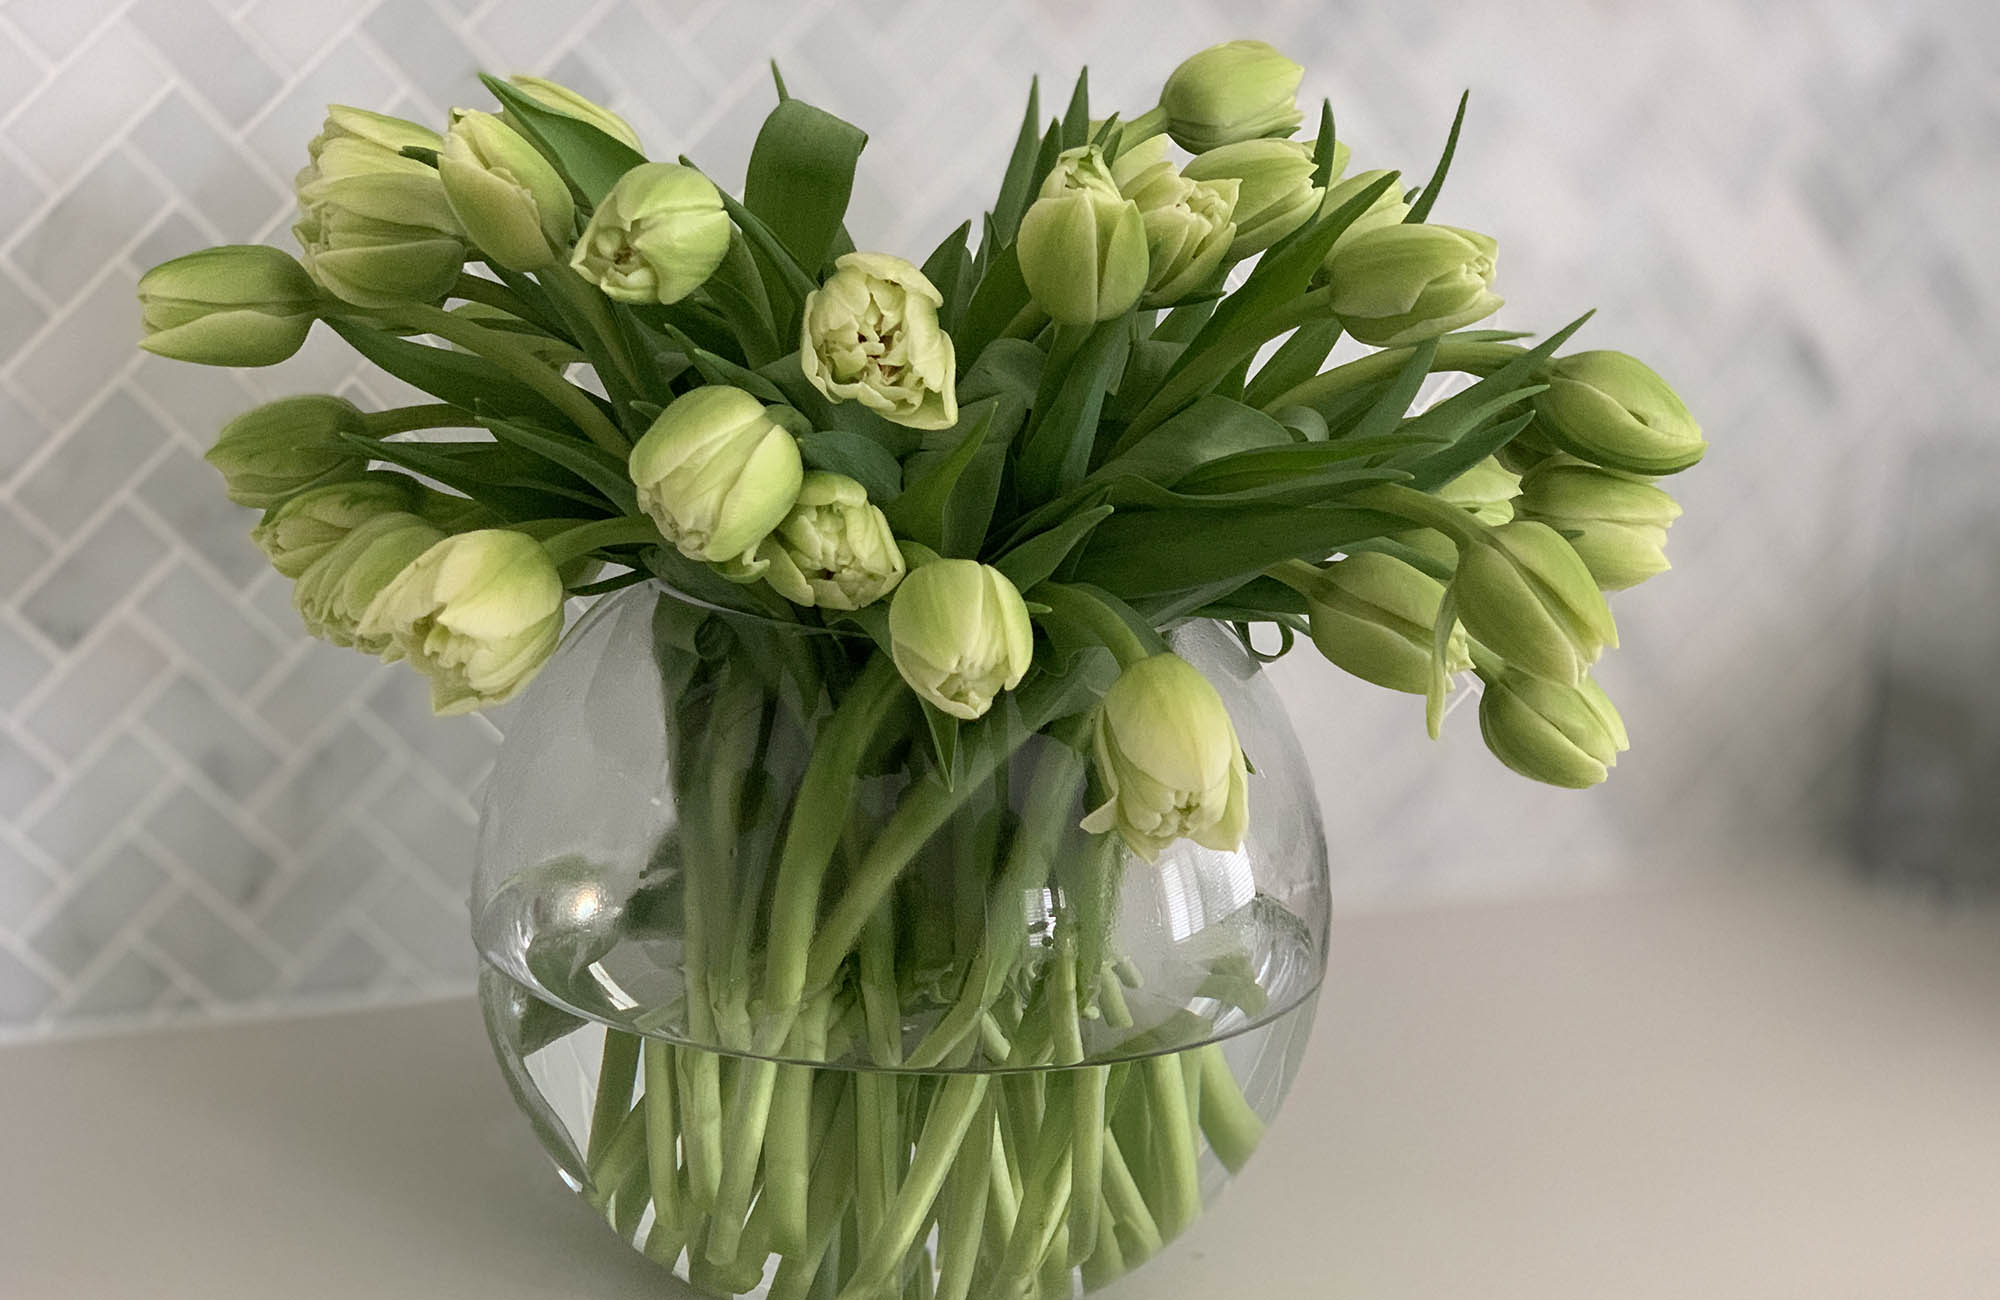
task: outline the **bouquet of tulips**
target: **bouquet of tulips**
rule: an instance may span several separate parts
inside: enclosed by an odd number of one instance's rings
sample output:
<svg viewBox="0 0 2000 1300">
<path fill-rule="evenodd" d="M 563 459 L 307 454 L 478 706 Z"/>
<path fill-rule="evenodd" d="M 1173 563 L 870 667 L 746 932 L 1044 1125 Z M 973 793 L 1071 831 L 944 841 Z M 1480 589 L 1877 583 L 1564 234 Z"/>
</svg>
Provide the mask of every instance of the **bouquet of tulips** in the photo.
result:
<svg viewBox="0 0 2000 1300">
<path fill-rule="evenodd" d="M 657 659 L 671 698 L 677 824 L 653 855 L 685 931 L 682 991 L 656 1014 L 673 1035 L 606 1034 L 589 1174 L 607 1214 L 710 1291 L 809 1295 L 1067 1295 L 1073 1268 L 1095 1284 L 1141 1260 L 1194 1216 L 1196 1143 L 1238 1163 L 1257 1129 L 1218 1058 L 1158 1033 L 1107 1069 L 1090 1044 L 1131 1025 L 1101 899 L 1131 857 L 1149 863 L 1181 842 L 1231 852 L 1256 818 L 1255 779 L 1218 690 L 1168 645 L 1175 628 L 1206 619 L 1281 653 L 1303 633 L 1326 659 L 1367 682 L 1422 698 L 1433 735 L 1451 679 L 1476 673 L 1485 743 L 1511 769 L 1562 787 L 1602 782 L 1627 740 L 1590 668 L 1617 636 L 1604 594 L 1658 574 L 1676 503 L 1653 482 L 1701 458 L 1701 430 L 1654 371 L 1618 351 L 1562 351 L 1582 319 L 1540 339 L 1476 327 L 1496 310 L 1494 239 L 1434 221 L 1459 128 L 1420 189 L 1390 170 L 1353 171 L 1328 106 L 1303 138 L 1299 67 L 1265 44 L 1238 40 L 1189 57 L 1143 112 L 1097 114 L 1081 77 L 1061 116 L 1045 120 L 1034 92 L 990 211 L 917 260 L 858 246 L 843 220 L 865 134 L 779 89 L 735 197 L 687 160 L 650 161 L 626 121 L 550 81 L 487 79 L 499 111 L 454 110 L 446 130 L 334 106 L 297 180 L 299 257 L 265 246 L 218 247 L 159 265 L 140 282 L 148 350 L 187 362 L 260 367 L 290 358 L 316 321 L 433 402 L 368 413 L 333 395 L 284 398 L 231 421 L 209 455 L 235 501 L 265 511 L 254 531 L 315 636 L 420 669 L 442 714 L 510 700 L 556 650 L 573 598 L 659 583 Z M 1054 940 L 1030 944 L 1025 919 L 988 899 L 1048 885 Z M 848 1076 L 796 1061 L 858 1061 L 939 1075 Z M 1080 1067 L 1063 1083 L 976 1071 L 1052 1064 Z M 1468 375 L 1455 395 L 1415 409 L 1428 376 Z"/>
</svg>

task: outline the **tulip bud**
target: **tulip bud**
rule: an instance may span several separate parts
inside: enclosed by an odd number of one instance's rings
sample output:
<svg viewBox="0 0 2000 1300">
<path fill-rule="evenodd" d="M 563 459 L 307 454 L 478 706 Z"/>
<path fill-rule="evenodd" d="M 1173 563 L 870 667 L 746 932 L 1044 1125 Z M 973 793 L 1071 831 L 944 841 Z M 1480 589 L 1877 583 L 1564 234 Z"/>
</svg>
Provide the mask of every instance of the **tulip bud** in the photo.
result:
<svg viewBox="0 0 2000 1300">
<path fill-rule="evenodd" d="M 1616 709 L 1593 679 L 1586 677 L 1574 686 L 1558 684 L 1510 670 L 1487 678 L 1479 709 L 1482 735 L 1490 751 L 1511 769 L 1534 780 L 1560 787 L 1582 789 L 1604 781 L 1618 754 L 1629 748 L 1628 736 Z"/>
<path fill-rule="evenodd" d="M 1329 276 L 1335 256 L 1365 233 L 1403 224 L 1410 211 L 1400 181 L 1392 180 L 1382 193 L 1344 228 L 1331 247 L 1322 265 L 1320 279 Z M 1334 183 L 1327 189 L 1320 211 L 1335 213 L 1389 173 L 1381 168 L 1360 173 Z"/>
<path fill-rule="evenodd" d="M 205 458 L 224 478 L 227 497 L 238 504 L 268 510 L 301 491 L 338 478 L 354 477 L 367 465 L 368 454 L 344 440 L 342 433 L 366 433 L 365 416 L 349 402 L 333 395 L 304 395 L 277 400 L 243 413 L 225 425 Z"/>
<path fill-rule="evenodd" d="M 1317 571 L 1317 579 L 1297 584 L 1307 601 L 1311 637 L 1324 658 L 1365 681 L 1393 690 L 1424 696 L 1431 687 L 1433 635 L 1445 589 L 1445 584 L 1399 560 L 1375 552 L 1357 552 Z M 1449 639 L 1445 667 L 1447 675 L 1472 666 L 1464 630 L 1454 627 Z"/>
<path fill-rule="evenodd" d="M 1199 155 L 1182 169 L 1182 174 L 1200 182 L 1234 179 L 1240 183 L 1234 213 L 1237 234 L 1227 256 L 1233 262 L 1263 251 L 1297 229 L 1319 210 L 1325 192 L 1313 183 L 1315 169 L 1311 152 L 1304 142 L 1279 139 L 1257 139 L 1226 145 Z"/>
<path fill-rule="evenodd" d="M 463 713 L 501 703 L 518 693 L 554 650 L 563 628 L 563 587 L 554 562 L 538 541 L 507 529 L 488 529 L 445 537 L 400 570 L 375 596 L 354 629 L 356 640 L 385 643 L 384 659 L 406 658 L 431 681 L 433 710 L 440 715 Z"/>
<path fill-rule="evenodd" d="M 137 282 L 145 335 L 139 346 L 169 359 L 221 366 L 265 366 L 284 361 L 298 352 L 318 314 L 319 296 L 311 278 L 295 259 L 279 250 L 260 245 L 226 245 L 168 260 L 149 271 Z"/>
<path fill-rule="evenodd" d="M 443 148 L 439 135 L 415 124 L 342 106 L 332 106 L 323 131 L 309 146 L 310 163 L 294 180 L 301 216 L 292 229 L 301 244 L 306 271 L 327 291 L 356 306 L 376 308 L 439 300 L 451 288 L 464 262 L 463 232 L 447 200 L 437 169 L 400 152 L 404 147 Z"/>
<path fill-rule="evenodd" d="M 644 163 L 625 172 L 594 211 L 571 256 L 570 266 L 610 297 L 620 302 L 669 304 L 682 299 L 706 282 L 723 260 L 729 245 L 731 225 L 715 185 L 693 168 L 671 163 Z"/>
<path fill-rule="evenodd" d="M 1332 309 L 1350 335 L 1371 346 L 1388 347 L 1423 341 L 1483 319 L 1503 304 L 1490 290 L 1494 274 L 1497 245 L 1490 237 L 1452 227 L 1402 223 L 1368 230 L 1334 253 L 1327 266 Z"/>
<path fill-rule="evenodd" d="M 854 400 L 891 422 L 917 429 L 949 428 L 958 421 L 955 348 L 937 317 L 944 297 L 916 266 L 890 254 L 852 251 L 837 258 L 834 273 L 805 299 L 799 346 L 801 370 L 813 387 L 832 402 Z"/>
<path fill-rule="evenodd" d="M 1175 654 L 1163 653 L 1127 665 L 1102 699 L 1095 718 L 1093 744 L 1097 774 L 1108 798 L 1082 821 L 1082 828 L 1094 834 L 1116 829 L 1132 850 L 1149 862 L 1183 836 L 1218 852 L 1239 849 L 1247 828 L 1247 767 L 1233 724 L 1218 692 L 1199 671 Z"/>
<path fill-rule="evenodd" d="M 1621 591 L 1670 568 L 1664 552 L 1668 528 L 1682 510 L 1668 493 L 1635 477 L 1561 457 L 1542 462 L 1525 476 L 1520 504 L 1521 517 L 1538 520 L 1565 534 L 1601 588 Z"/>
<path fill-rule="evenodd" d="M 891 592 L 905 575 L 905 563 L 884 513 L 869 502 L 863 485 L 840 474 L 817 471 L 806 474 L 791 513 L 759 547 L 758 557 L 768 565 L 763 576 L 770 586 L 795 604 L 838 610 L 855 610 L 872 603 Z"/>
<path fill-rule="evenodd" d="M 308 567 L 300 577 L 294 591 L 294 604 L 309 634 L 333 644 L 380 656 L 390 649 L 391 640 L 385 631 L 362 636 L 358 625 L 378 593 L 402 571 L 447 534 L 414 514 L 392 512 L 377 515 L 356 526 Z"/>
<path fill-rule="evenodd" d="M 1025 602 L 1013 584 L 997 569 L 966 559 L 940 559 L 911 570 L 894 592 L 888 619 L 892 658 L 904 681 L 922 698 L 949 715 L 968 721 L 986 714 L 999 692 L 1016 687 L 1030 666 L 1033 654 L 1032 629 Z"/>
<path fill-rule="evenodd" d="M 1065 152 L 1044 182 L 1039 196 L 1022 218 L 1016 244 L 1023 278 L 1036 303 L 1055 321 L 1070 324 L 1089 324 L 1117 317 L 1132 307 L 1147 286 L 1150 264 L 1146 227 L 1139 206 L 1122 196 L 1100 150 L 1089 146 Z"/>
<path fill-rule="evenodd" d="M 738 563 L 745 581 L 764 571 L 755 554 L 764 538 L 786 518 L 798 496 L 804 472 L 797 442 L 752 394 L 726 386 L 707 386 L 682 395 L 665 408 L 630 453 L 629 468 L 641 508 L 685 556 L 713 563 Z"/>
<path fill-rule="evenodd" d="M 558 250 L 568 252 L 574 232 L 575 208 L 568 186 L 557 172 L 529 142 L 497 116 L 482 112 L 458 111 L 440 150 L 438 170 L 451 209 L 473 244 L 490 260 L 515 271 L 537 271 L 555 262 Z"/>
<path fill-rule="evenodd" d="M 1486 531 L 1482 537 L 1461 545 L 1452 589 L 1459 618 L 1469 635 L 1489 648 L 1515 669 L 1565 685 L 1578 684 L 1606 646 L 1617 645 L 1616 628 L 1604 599 L 1587 567 L 1562 536 L 1544 524 L 1518 520 Z"/>
<path fill-rule="evenodd" d="M 1591 351 L 1560 357 L 1549 366 L 1545 379 L 1549 387 L 1535 397 L 1536 429 L 1559 448 L 1593 464 L 1646 475 L 1673 474 L 1698 462 L 1707 448 L 1700 429 L 1681 400 L 1659 375 L 1634 357 L 1615 351 Z"/>
<path fill-rule="evenodd" d="M 1305 70 L 1262 41 L 1236 40 L 1214 46 L 1189 57 L 1174 70 L 1163 87 L 1160 102 L 1173 140 L 1196 155 L 1224 145 L 1257 138 L 1289 136 L 1303 119 L 1294 99 Z"/>
<path fill-rule="evenodd" d="M 419 511 L 428 492 L 415 480 L 403 474 L 375 471 L 301 492 L 267 513 L 251 531 L 252 541 L 265 553 L 279 573 L 295 580 L 356 528 L 379 515 Z"/>
<path fill-rule="evenodd" d="M 1123 156 L 1111 170 L 1122 194 L 1139 207 L 1147 240 L 1149 271 L 1142 306 L 1167 306 L 1191 295 L 1212 279 L 1232 246 L 1235 229 L 1232 217 L 1239 183 L 1229 177 L 1207 182 L 1191 180 L 1164 158 L 1134 170 Z"/>
<path fill-rule="evenodd" d="M 589 124 L 640 153 L 644 152 L 638 136 L 631 126 L 620 116 L 586 98 L 569 88 L 547 79 L 517 73 L 507 79 L 511 84 L 541 105 L 553 111 Z"/>
</svg>

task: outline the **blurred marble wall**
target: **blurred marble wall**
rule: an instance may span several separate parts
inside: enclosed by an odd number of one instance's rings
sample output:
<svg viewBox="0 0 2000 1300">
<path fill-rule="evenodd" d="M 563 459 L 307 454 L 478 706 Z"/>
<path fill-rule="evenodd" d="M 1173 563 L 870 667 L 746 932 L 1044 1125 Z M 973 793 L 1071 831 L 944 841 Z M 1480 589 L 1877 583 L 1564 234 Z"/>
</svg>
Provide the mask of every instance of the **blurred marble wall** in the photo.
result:
<svg viewBox="0 0 2000 1300">
<path fill-rule="evenodd" d="M 1460 88 L 1474 92 L 1462 150 L 1437 216 L 1499 236 L 1508 325 L 1545 330 L 1595 305 L 1587 342 L 1639 352 L 1675 381 L 1710 431 L 1712 456 L 1674 485 L 1689 512 L 1673 533 L 1675 573 L 1617 602 L 1626 643 L 1601 673 L 1636 737 L 1612 784 L 1584 797 L 1525 786 L 1485 757 L 1468 713 L 1433 747 L 1412 701 L 1371 691 L 1300 655 L 1277 670 L 1311 727 L 1344 907 L 1575 888 L 1675 871 L 1744 869 L 1750 850 L 1844 851 L 1878 780 L 1885 654 L 1927 681 L 1928 654 L 1890 646 L 1890 617 L 1913 586 L 1947 616 L 1994 573 L 1993 539 L 1953 568 L 1894 568 L 1912 521 L 1930 517 L 1929 494 L 1904 487 L 1911 458 L 1939 439 L 1994 441 L 2000 287 L 1992 215 L 2000 201 L 2000 23 L 1986 4 L 1631 3 L 1344 6 L 1173 0 L 992 5 L 832 0 L 791 4 L 401 0 L 335 5 L 258 0 L 12 0 L 0 5 L 0 1026 L 199 1014 L 458 989 L 469 976 L 462 901 L 477 788 L 498 733 L 483 720 L 432 722 L 411 677 L 300 639 L 284 583 L 265 572 L 199 456 L 220 420 L 260 397 L 322 388 L 377 403 L 397 396 L 321 336 L 291 365 L 241 376 L 173 366 L 135 354 L 132 282 L 152 262 L 213 241 L 286 238 L 289 179 L 329 99 L 431 119 L 479 97 L 474 68 L 548 71 L 627 112 L 658 157 L 684 151 L 735 178 L 771 96 L 764 60 L 775 53 L 793 90 L 872 131 L 849 223 L 863 243 L 918 254 L 989 198 L 1032 70 L 1061 90 L 1087 60 L 1099 103 L 1143 104 L 1186 51 L 1234 34 L 1264 35 L 1309 65 L 1307 94 L 1331 96 L 1358 163 L 1428 172 Z M 1949 475 L 1970 518 L 1992 518 L 1993 479 Z M 1952 673 L 1948 698 L 1992 712 L 1982 680 Z"/>
</svg>

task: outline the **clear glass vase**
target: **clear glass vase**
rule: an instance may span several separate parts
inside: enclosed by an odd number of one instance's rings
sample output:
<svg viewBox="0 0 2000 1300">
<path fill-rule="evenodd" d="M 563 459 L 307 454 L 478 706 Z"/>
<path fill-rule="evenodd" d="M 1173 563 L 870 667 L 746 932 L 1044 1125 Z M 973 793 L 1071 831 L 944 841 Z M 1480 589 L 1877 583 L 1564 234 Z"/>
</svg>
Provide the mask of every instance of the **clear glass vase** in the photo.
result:
<svg viewBox="0 0 2000 1300">
<path fill-rule="evenodd" d="M 1248 651 L 1214 623 L 1187 623 L 1169 641 L 1220 690 L 1253 768 L 1248 839 L 1230 853 L 1178 841 L 1152 862 L 1077 826 L 1090 805 L 1089 704 L 1117 670 L 1100 651 L 1079 651 L 1003 696 L 982 720 L 952 728 L 920 709 L 870 640 L 704 604 L 651 582 L 602 600 L 578 625 L 518 709 L 487 791 L 473 904 L 487 1025 L 511 1087 L 560 1172 L 632 1244 L 707 1294 L 788 1297 L 1066 1297 L 1135 1269 L 1187 1228 L 1252 1152 L 1294 1077 L 1325 964 L 1328 863 L 1313 789 L 1284 709 Z"/>
</svg>

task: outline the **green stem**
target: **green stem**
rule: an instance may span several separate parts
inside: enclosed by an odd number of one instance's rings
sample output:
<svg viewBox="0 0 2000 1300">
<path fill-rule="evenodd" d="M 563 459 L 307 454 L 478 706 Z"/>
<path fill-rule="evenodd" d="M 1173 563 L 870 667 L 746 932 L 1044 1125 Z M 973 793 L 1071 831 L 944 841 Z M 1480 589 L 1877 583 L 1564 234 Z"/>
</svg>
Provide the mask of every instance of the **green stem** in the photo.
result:
<svg viewBox="0 0 2000 1300">
<path fill-rule="evenodd" d="M 1152 656 L 1152 652 L 1118 613 L 1085 590 L 1045 581 L 1033 588 L 1029 598 L 1049 606 L 1052 613 L 1078 621 L 1114 655 L 1122 669 Z"/>
<path fill-rule="evenodd" d="M 1105 1194 L 1107 1205 L 1115 1221 L 1131 1239 L 1133 1247 L 1127 1257 L 1128 1264 L 1135 1267 L 1163 1248 L 1165 1239 L 1146 1202 L 1115 1135 L 1107 1129 L 1104 1145 Z M 1100 1231 L 1100 1240 L 1112 1234 Z"/>
<path fill-rule="evenodd" d="M 642 391 L 640 366 L 616 317 L 613 305 L 599 290 L 566 265 L 558 262 L 539 274 L 538 281 L 558 308 L 567 316 L 580 321 L 600 343 L 626 387 L 636 393 Z"/>
<path fill-rule="evenodd" d="M 534 323 L 534 311 L 507 287 L 491 280 L 461 272 L 448 297 L 489 306 L 525 322 Z"/>
<path fill-rule="evenodd" d="M 1045 311 L 1031 299 L 1004 327 L 999 337 L 1013 339 L 1033 339 L 1051 320 Z"/>
<path fill-rule="evenodd" d="M 544 548 L 559 567 L 590 552 L 614 546 L 634 544 L 661 545 L 664 541 L 652 519 L 642 515 L 592 521 L 555 534 L 543 542 Z"/>
<path fill-rule="evenodd" d="M 1167 1237 L 1174 1237 L 1191 1225 L 1200 1213 L 1198 1163 L 1193 1139 L 1194 1127 L 1179 1063 L 1174 1055 L 1158 1055 L 1143 1061 L 1148 1089 L 1155 1116 L 1160 1228 Z"/>
<path fill-rule="evenodd" d="M 678 1131 L 673 1074 L 674 1047 L 661 1040 L 648 1038 L 643 1044 L 644 1102 L 651 1195 L 657 1220 L 684 1245 L 687 1229 L 686 1216 L 681 1204 L 678 1167 Z"/>
<path fill-rule="evenodd" d="M 1401 484 L 1385 483 L 1369 486 L 1351 494 L 1348 500 L 1355 505 L 1408 520 L 1418 525 L 1435 529 L 1461 547 L 1483 541 L 1488 530 L 1467 510 Z"/>
<path fill-rule="evenodd" d="M 1219 1044 L 1212 1043 L 1195 1050 L 1199 1059 L 1202 1083 L 1199 1106 L 1201 1128 L 1216 1156 L 1232 1174 L 1240 1172 L 1260 1142 L 1265 1126 L 1244 1097 Z"/>
<path fill-rule="evenodd" d="M 1125 152 L 1135 145 L 1163 133 L 1167 126 L 1167 115 L 1164 107 L 1157 105 L 1129 119 L 1120 130 L 1120 153 Z"/>
<path fill-rule="evenodd" d="M 594 1166 L 602 1157 L 615 1132 L 630 1110 L 641 1041 L 636 1035 L 607 1028 L 602 1046 L 600 1067 L 587 1142 L 586 1160 Z"/>
<path fill-rule="evenodd" d="M 967 1300 L 979 1266 L 982 1229 L 992 1188 L 991 1173 L 996 1116 L 993 1092 L 990 1086 L 979 1112 L 968 1129 L 951 1168 L 944 1193 L 946 1204 L 939 1223 L 938 1248 L 940 1271 L 935 1300 Z"/>
<path fill-rule="evenodd" d="M 383 438 L 410 431 L 438 428 L 469 428 L 475 423 L 471 414 L 462 408 L 448 403 L 432 403 L 391 409 L 363 414 L 364 432 L 368 437 Z"/>
<path fill-rule="evenodd" d="M 975 1119 L 982 1111 L 989 1080 L 985 1074 L 966 1072 L 947 1077 L 926 1120 L 900 1187 L 872 1235 L 864 1239 L 862 1258 L 842 1294 L 842 1300 L 859 1300 L 886 1284 L 919 1238 L 920 1232 Z"/>
<path fill-rule="evenodd" d="M 1263 404 L 1262 411 L 1272 414 L 1289 406 L 1317 407 L 1348 392 L 1394 379 L 1416 349 L 1406 346 L 1377 352 L 1310 377 Z M 1431 373 L 1458 372 L 1485 375 L 1502 367 L 1528 350 L 1512 344 L 1448 339 L 1440 342 L 1429 368 Z"/>
<path fill-rule="evenodd" d="M 594 402 L 593 398 L 541 363 L 532 353 L 500 331 L 485 328 L 438 308 L 420 304 L 407 304 L 381 314 L 385 321 L 442 338 L 499 365 L 562 411 L 600 448 L 621 456 L 628 454 L 632 445 Z"/>
</svg>

